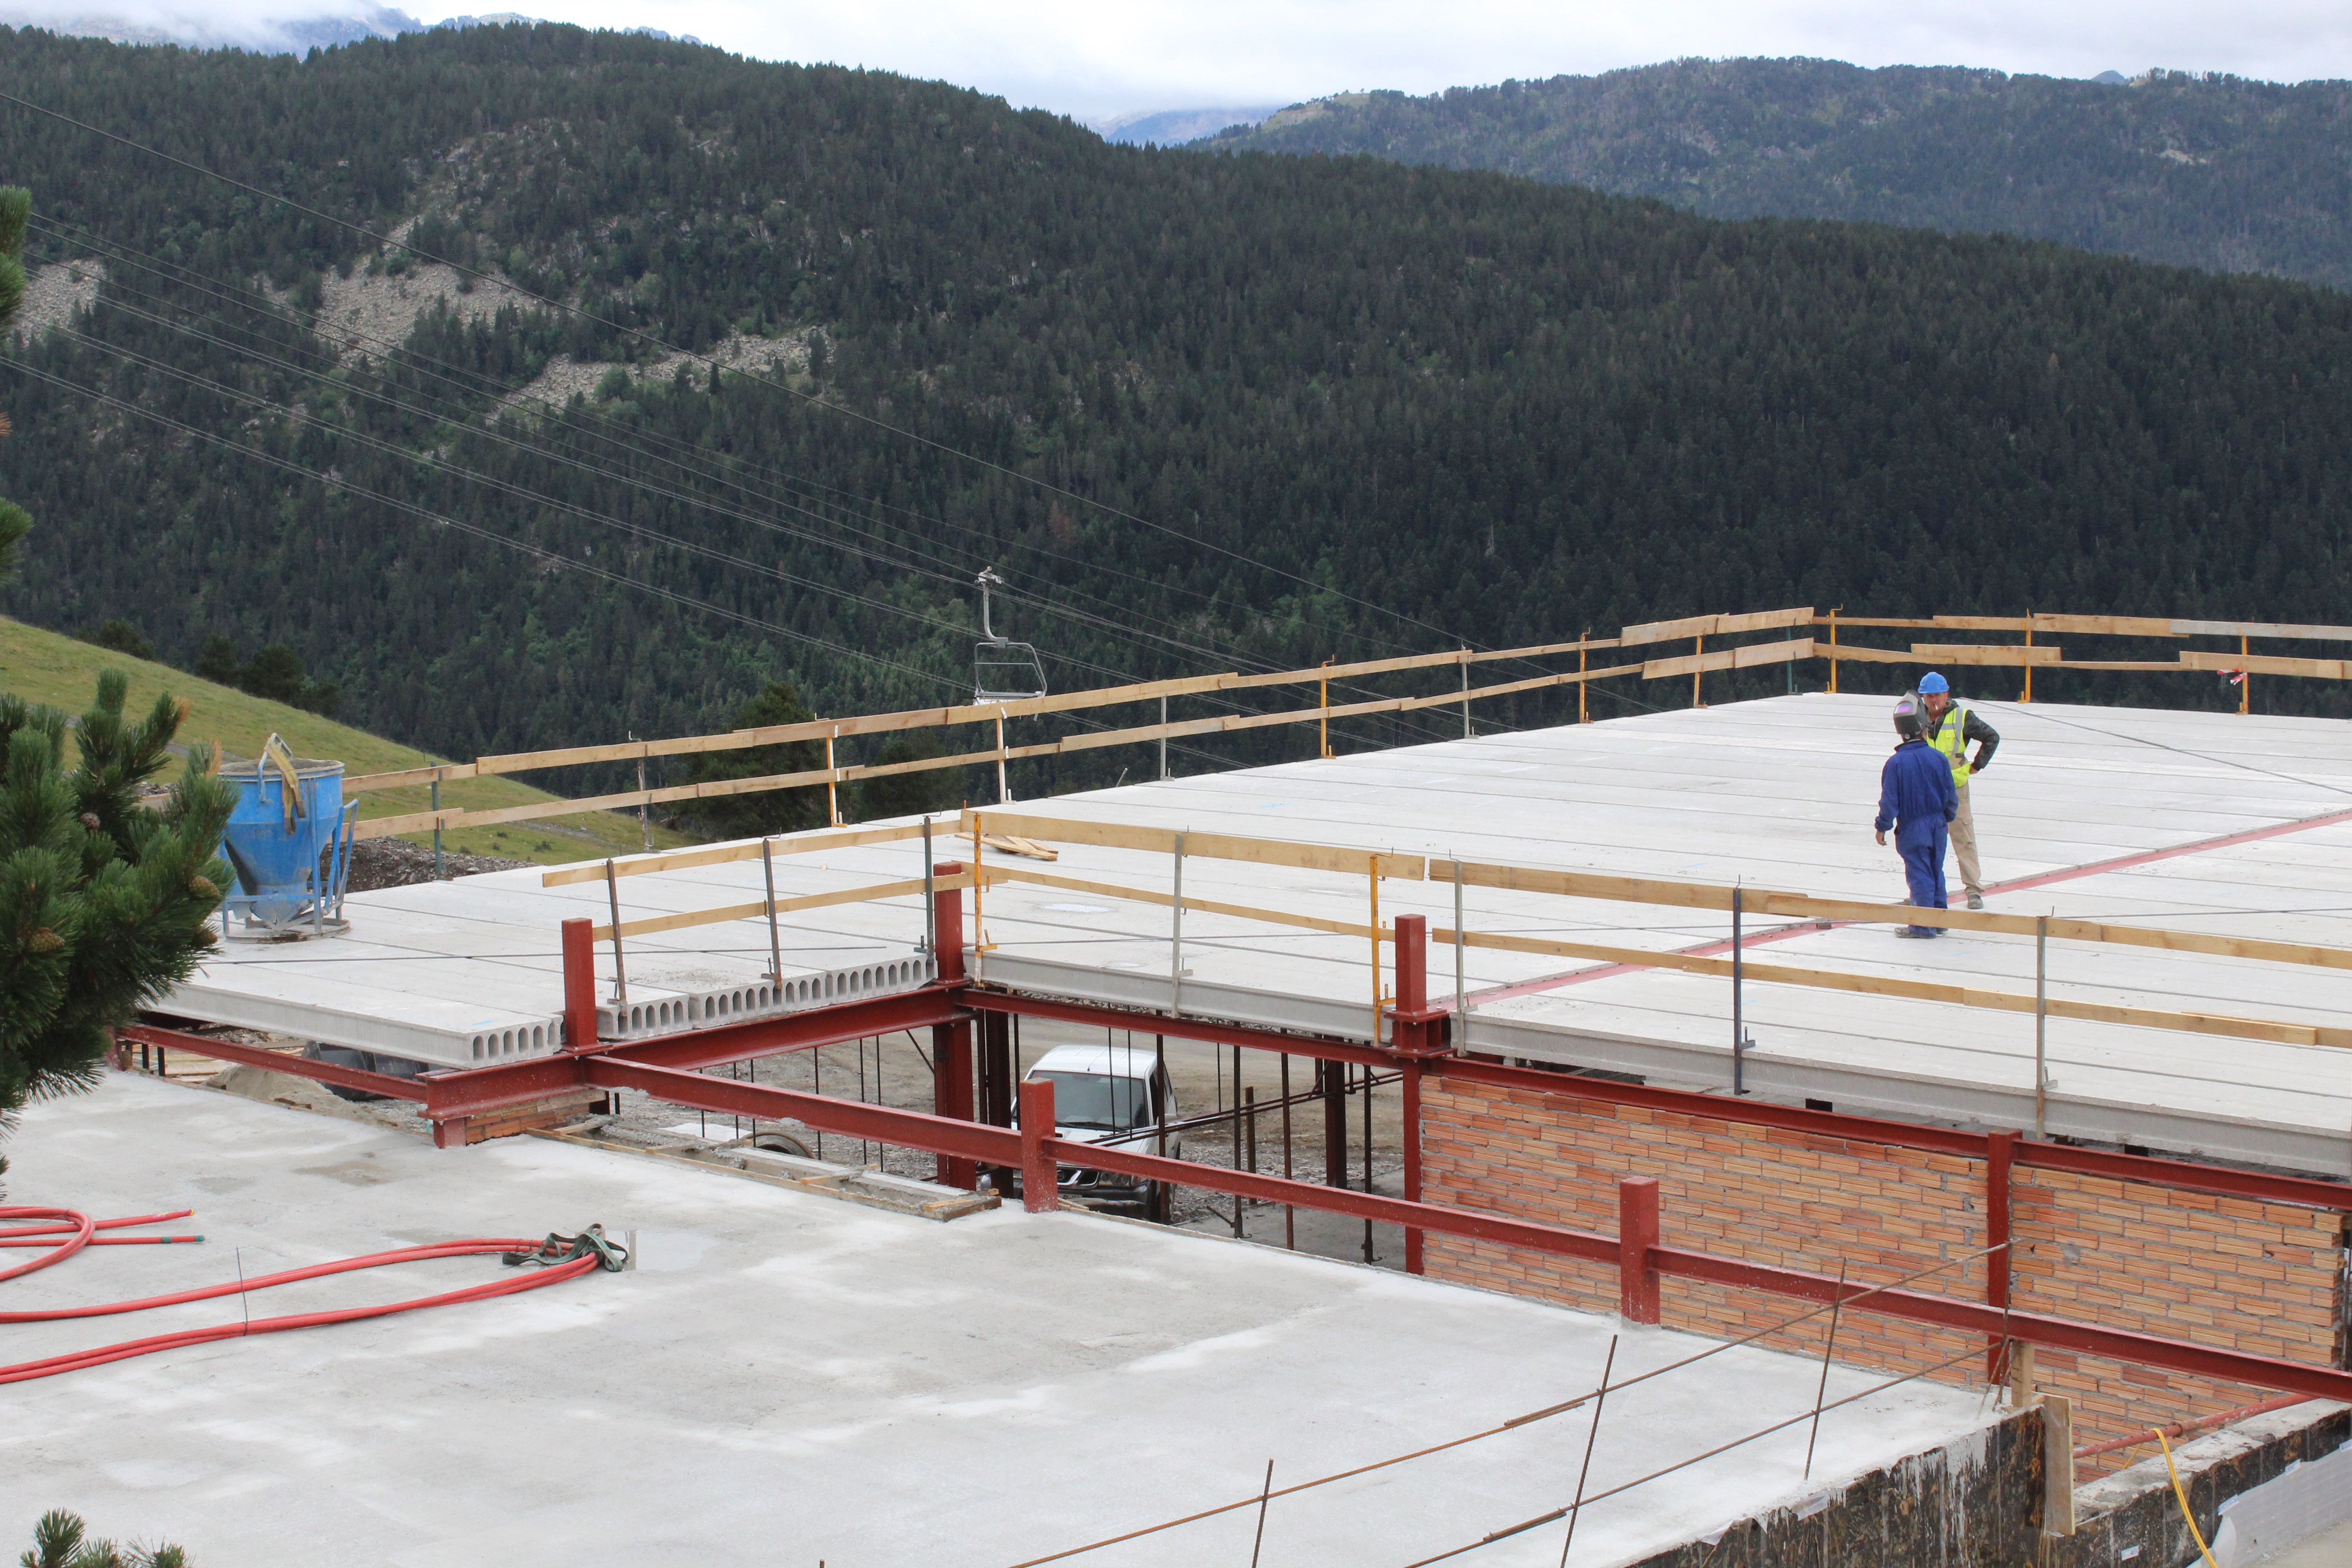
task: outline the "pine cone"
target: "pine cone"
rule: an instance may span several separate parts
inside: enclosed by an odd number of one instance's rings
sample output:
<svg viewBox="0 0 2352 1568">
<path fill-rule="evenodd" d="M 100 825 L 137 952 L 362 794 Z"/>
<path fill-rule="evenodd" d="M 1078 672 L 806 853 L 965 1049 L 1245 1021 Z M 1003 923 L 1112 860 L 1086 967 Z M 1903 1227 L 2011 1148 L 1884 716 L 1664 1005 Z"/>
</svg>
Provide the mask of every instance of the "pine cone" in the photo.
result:
<svg viewBox="0 0 2352 1568">
<path fill-rule="evenodd" d="M 103 826 L 100 820 L 94 813 L 84 812 L 78 820 L 89 831 L 100 831 Z"/>
<path fill-rule="evenodd" d="M 208 926 L 199 926 L 192 934 L 191 940 L 194 946 L 208 948 L 216 945 L 218 939 L 217 934 Z"/>
<path fill-rule="evenodd" d="M 196 896 L 206 899 L 216 900 L 221 896 L 220 889 L 208 878 L 199 875 L 193 878 L 189 884 L 189 890 Z"/>
<path fill-rule="evenodd" d="M 26 941 L 25 945 L 26 951 L 34 954 L 49 954 L 62 950 L 66 944 L 63 938 L 48 927 L 36 930 Z"/>
</svg>

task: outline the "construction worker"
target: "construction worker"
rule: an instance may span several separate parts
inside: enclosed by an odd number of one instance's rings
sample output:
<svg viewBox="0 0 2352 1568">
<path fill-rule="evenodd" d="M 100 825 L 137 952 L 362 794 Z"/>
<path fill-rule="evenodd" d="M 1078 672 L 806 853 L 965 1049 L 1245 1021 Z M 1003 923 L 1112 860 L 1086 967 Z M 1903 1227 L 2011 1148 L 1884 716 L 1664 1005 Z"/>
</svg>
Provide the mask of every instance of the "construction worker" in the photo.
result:
<svg viewBox="0 0 2352 1568">
<path fill-rule="evenodd" d="M 1896 846 L 1904 862 L 1912 908 L 1948 908 L 1943 871 L 1948 824 L 1958 808 L 1958 792 L 1944 757 L 1924 742 L 1921 714 L 1915 699 L 1906 696 L 1897 703 L 1893 719 L 1900 740 L 1883 767 L 1881 799 L 1875 823 L 1877 843 L 1885 846 L 1889 827 L 1896 832 Z M 1896 933 L 1906 938 L 1935 938 L 1940 929 L 1911 924 Z"/>
<path fill-rule="evenodd" d="M 1983 909 L 1983 888 L 1969 787 L 1972 773 L 1984 771 L 2000 742 L 2000 735 L 1964 702 L 1954 700 L 1945 677 L 1931 670 L 1918 680 L 1916 697 L 1921 705 L 1924 739 L 1948 759 L 1958 792 L 1958 807 L 1950 826 L 1950 842 L 1969 910 Z M 1973 742 L 1979 749 L 1971 763 L 1966 747 Z"/>
</svg>

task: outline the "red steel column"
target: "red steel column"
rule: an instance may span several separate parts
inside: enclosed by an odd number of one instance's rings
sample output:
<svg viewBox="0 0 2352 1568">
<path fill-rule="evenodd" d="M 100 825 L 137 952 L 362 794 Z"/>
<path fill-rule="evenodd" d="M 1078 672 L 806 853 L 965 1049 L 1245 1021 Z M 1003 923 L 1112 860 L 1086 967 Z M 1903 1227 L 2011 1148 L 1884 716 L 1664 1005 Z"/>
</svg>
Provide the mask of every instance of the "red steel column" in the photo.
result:
<svg viewBox="0 0 2352 1568">
<path fill-rule="evenodd" d="M 1044 1143 L 1056 1132 L 1054 1085 L 1050 1080 L 1024 1081 L 1019 1087 L 1024 1198 L 1024 1209 L 1031 1214 L 1053 1212 L 1058 1205 L 1058 1168 L 1056 1161 L 1047 1153 Z"/>
<path fill-rule="evenodd" d="M 590 1049 L 597 1041 L 596 992 L 593 959 L 593 921 L 583 918 L 563 920 L 561 930 L 566 1048 L 576 1051 Z"/>
<path fill-rule="evenodd" d="M 1427 923 L 1425 916 L 1404 915 L 1396 921 L 1394 947 L 1396 986 L 1393 1042 L 1400 1058 L 1401 1094 L 1401 1138 L 1403 1170 L 1403 1195 L 1409 1202 L 1422 1200 L 1422 1062 L 1416 1058 L 1431 1049 L 1436 1021 L 1426 1016 Z M 1423 1274 L 1424 1232 L 1409 1226 L 1405 1232 L 1405 1267 L 1408 1273 Z"/>
<path fill-rule="evenodd" d="M 1410 1202 L 1422 1202 L 1422 1154 L 1421 1144 L 1423 1063 L 1408 1058 L 1402 1062 L 1402 1129 L 1404 1198 Z M 1409 1226 L 1405 1231 L 1405 1268 L 1408 1274 L 1423 1274 L 1423 1231 Z"/>
<path fill-rule="evenodd" d="M 940 984 L 960 985 L 965 980 L 961 888 L 950 888 L 933 892 L 937 971 Z M 960 862 L 939 862 L 934 867 L 935 877 L 945 879 L 961 875 L 964 868 Z"/>
<path fill-rule="evenodd" d="M 2011 1247 L 2008 1245 L 2011 1240 L 2011 1175 L 2019 1131 L 2006 1131 L 1989 1134 L 1987 1182 L 1987 1247 L 1997 1248 L 1987 1254 L 1987 1305 L 2006 1310 L 2011 1304 Z M 1986 1377 L 1992 1384 L 2007 1382 L 2008 1345 L 2000 1336 L 1989 1336 Z"/>
<path fill-rule="evenodd" d="M 1629 1322 L 1654 1325 L 1660 1321 L 1660 1285 L 1651 1255 L 1660 1239 L 1659 1191 L 1655 1178 L 1624 1177 L 1619 1183 L 1620 1223 L 1621 1315 Z"/>
<path fill-rule="evenodd" d="M 971 1028 L 968 1020 L 932 1026 L 935 1114 L 967 1121 L 974 1120 Z M 937 969 L 941 985 L 961 985 L 964 979 L 961 889 L 946 889 L 933 893 Z M 978 1169 L 974 1161 L 940 1154 L 936 1163 L 936 1179 L 942 1184 L 971 1190 L 977 1186 Z M 958 862 L 941 862 L 934 867 L 936 876 L 946 878 L 959 875 L 964 868 Z"/>
</svg>

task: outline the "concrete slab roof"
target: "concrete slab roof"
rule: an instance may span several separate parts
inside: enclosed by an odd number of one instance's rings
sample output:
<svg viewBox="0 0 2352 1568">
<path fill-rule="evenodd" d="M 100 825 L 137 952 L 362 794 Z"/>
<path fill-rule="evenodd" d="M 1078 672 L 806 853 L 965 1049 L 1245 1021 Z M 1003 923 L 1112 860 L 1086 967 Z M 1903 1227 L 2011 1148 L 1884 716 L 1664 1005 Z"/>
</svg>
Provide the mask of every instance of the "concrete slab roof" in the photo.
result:
<svg viewBox="0 0 2352 1568">
<path fill-rule="evenodd" d="M 1904 896 L 1899 861 L 1870 835 L 1880 764 L 1893 741 L 1886 698 L 1810 694 L 1158 782 L 1025 804 L 1040 815 L 1888 901 Z M 2336 721 L 1980 701 L 2004 744 L 1971 793 L 1993 910 L 2337 945 L 2352 924 L 2352 726 Z M 240 951 L 211 963 L 172 1005 L 182 1012 L 359 1043 L 460 1006 L 545 1018 L 557 1006 L 554 929 L 564 914 L 605 917 L 602 884 L 543 889 L 534 870 L 356 896 L 347 942 Z M 1181 996 L 1171 997 L 1169 910 L 1087 892 L 1024 886 L 989 889 L 979 973 L 1003 986 L 1363 1038 L 1370 1028 L 1375 977 L 1365 941 L 1198 911 L 1186 915 Z M 2047 1027 L 2049 1132 L 2338 1174 L 2352 1167 L 2352 1052 L 2055 1019 Z M 2034 1020 L 2027 1015 L 1750 982 L 1744 993 L 1750 1091 L 1854 1110 L 1991 1126 L 2033 1126 Z M 1713 1088 L 1730 1085 L 1730 985 L 1707 977 L 1472 948 L 1462 959 L 1470 1048 Z M 2052 942 L 2047 963 L 2051 996 L 2340 1026 L 2352 988 L 2344 972 L 2179 952 Z M 1748 920 L 1762 961 L 2032 993 L 2036 963 L 2031 938 L 1955 932 L 1932 944 L 1894 941 L 1890 925 L 1817 930 L 1783 921 Z M 1727 939 L 1729 917 L 1717 912 L 1469 889 L 1464 901 L 1470 929 L 1669 951 Z M 751 921 L 651 937 L 629 947 L 632 997 L 751 984 L 768 964 L 765 924 Z M 1188 858 L 1186 897 L 1366 921 L 1368 878 Z M 787 960 L 812 967 L 912 956 L 922 934 L 919 898 L 785 916 Z M 761 868 L 755 861 L 624 879 L 625 918 L 757 899 Z M 919 875 L 920 848 L 901 842 L 778 861 L 779 891 L 797 895 Z M 1069 845 L 1053 874 L 1166 893 L 1167 855 Z M 1379 910 L 1454 923 L 1451 886 L 1386 879 Z M 1452 1000 L 1454 954 L 1431 954 L 1433 999 Z"/>
<path fill-rule="evenodd" d="M 96 1248 L 6 1287 L 11 1310 L 122 1300 L 425 1240 L 575 1230 L 590 1219 L 639 1233 L 645 1266 L 498 1300 L 192 1348 L 10 1387 L 0 1433 L 0 1527 L 22 1540 L 40 1510 L 70 1507 L 103 1534 L 178 1542 L 205 1567 L 757 1563 L 998 1568 L 1257 1491 L 1271 1458 L 1277 1488 L 1463 1436 L 1596 1385 L 1616 1322 L 1522 1300 L 1093 1215 L 1000 1210 L 944 1225 L 528 1137 L 444 1152 L 403 1133 L 121 1075 L 92 1094 L 35 1105 L 10 1147 L 16 1200 L 121 1215 L 193 1206 L 205 1246 Z M 1574 1563 L 1617 1564 L 1928 1448 L 1971 1454 L 1992 1418 L 1979 1393 L 1914 1382 L 1828 1414 L 1807 1482 L 1804 1424 L 1590 1508 L 1578 1528 Z M 1589 1427 L 1582 1411 L 1272 1504 L 1265 1561 L 1402 1564 L 1569 1501 Z M 1819 1360 L 1748 1347 L 1611 1394 L 1591 1464 L 1596 1494 L 1812 1407 Z M 313 1281 L 254 1299 L 252 1316 L 402 1299 L 498 1276 L 495 1260 L 472 1258 Z M 231 1299 L 136 1315 L 12 1328 L 11 1360 L 238 1319 Z M 1256 1520 L 1245 1510 L 1075 1560 L 1110 1568 L 1246 1560 Z M 1697 1336 L 1636 1328 L 1617 1347 L 1619 1379 L 1706 1349 Z M 1481 1551 L 1479 1563 L 1553 1568 L 1561 1535 L 1551 1528 Z M 1831 1401 L 1876 1387 L 1879 1376 L 1832 1366 Z"/>
</svg>

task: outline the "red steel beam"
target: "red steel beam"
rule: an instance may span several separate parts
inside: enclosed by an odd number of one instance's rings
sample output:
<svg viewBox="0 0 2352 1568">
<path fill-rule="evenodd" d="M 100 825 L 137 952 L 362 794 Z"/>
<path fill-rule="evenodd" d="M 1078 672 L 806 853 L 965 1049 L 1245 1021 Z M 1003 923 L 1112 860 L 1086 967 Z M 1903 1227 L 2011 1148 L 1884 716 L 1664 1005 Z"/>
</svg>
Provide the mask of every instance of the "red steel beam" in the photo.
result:
<svg viewBox="0 0 2352 1568">
<path fill-rule="evenodd" d="M 2007 1311 L 1975 1302 L 1901 1289 L 1884 1289 L 1857 1300 L 1869 1287 L 1848 1280 L 1844 1298 L 1853 1309 L 1992 1338 L 2002 1336 L 2053 1349 L 2331 1400 L 2352 1401 L 2352 1372 L 2193 1344 L 2187 1342 L 2021 1311 Z M 1834 1278 L 1664 1247 L 1652 1250 L 1652 1263 L 1662 1274 L 1825 1303 L 1837 1299 L 1841 1283 Z"/>
<path fill-rule="evenodd" d="M 1783 1105 L 1747 1097 L 1741 1099 L 1517 1068 L 1461 1057 L 1447 1057 L 1431 1064 L 1443 1077 L 1493 1086 L 1646 1108 L 1744 1124 L 1774 1127 L 1822 1136 L 1982 1159 L 1987 1157 L 1987 1134 Z"/>
<path fill-rule="evenodd" d="M 1775 1127 L 1827 1137 L 1990 1161 L 1992 1133 L 1911 1123 L 1646 1085 L 1636 1085 L 1514 1067 L 1462 1057 L 1445 1057 L 1429 1064 L 1442 1077 L 1504 1088 L 1664 1110 L 1738 1124 Z M 2338 1211 L 2352 1211 L 2352 1184 L 2028 1140 L 2021 1137 L 2013 1149 L 2015 1165 L 2069 1172 L 2158 1186 Z"/>
<path fill-rule="evenodd" d="M 1129 1008 L 1048 999 L 992 990 L 968 989 L 961 1001 L 973 1011 L 1007 1013 L 1098 1027 L 1132 1030 L 1230 1046 L 1240 1046 L 1327 1060 L 1387 1068 L 1396 1065 L 1393 1052 L 1362 1045 Z"/>
<path fill-rule="evenodd" d="M 117 1038 L 160 1047 L 182 1049 L 192 1055 L 267 1068 L 397 1099 L 422 1100 L 418 1081 L 292 1056 L 288 1053 L 151 1026 L 132 1025 L 117 1029 Z"/>
<path fill-rule="evenodd" d="M 993 1165 L 1017 1165 L 1022 1153 L 1022 1138 L 1014 1131 L 965 1121 L 635 1062 L 600 1055 L 581 1063 L 593 1087 L 638 1089 L 665 1101 L 692 1109 L 756 1120 L 797 1120 L 811 1127 L 859 1139 L 909 1147 Z"/>
</svg>

